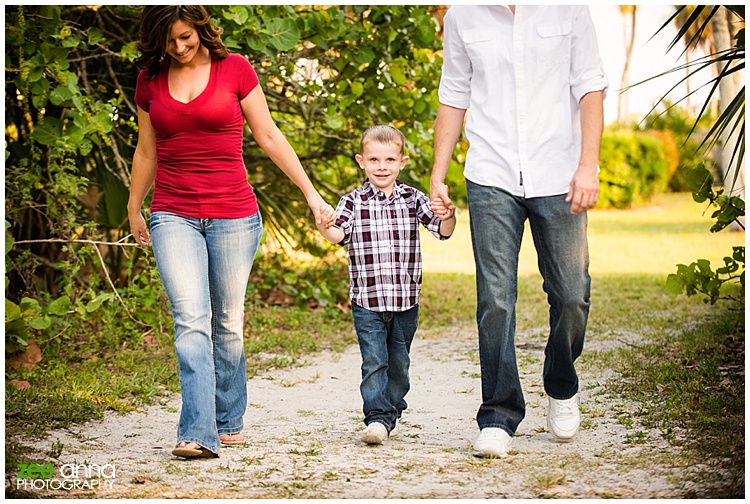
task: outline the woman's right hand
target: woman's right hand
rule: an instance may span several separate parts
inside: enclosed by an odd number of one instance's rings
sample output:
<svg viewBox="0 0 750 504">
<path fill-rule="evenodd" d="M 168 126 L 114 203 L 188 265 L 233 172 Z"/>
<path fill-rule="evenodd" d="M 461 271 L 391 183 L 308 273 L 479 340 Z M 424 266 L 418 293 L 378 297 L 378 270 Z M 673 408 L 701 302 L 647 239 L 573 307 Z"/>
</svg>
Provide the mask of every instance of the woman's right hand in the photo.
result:
<svg viewBox="0 0 750 504">
<path fill-rule="evenodd" d="M 150 241 L 150 237 L 145 220 L 141 212 L 129 215 L 129 220 L 131 232 L 137 244 L 143 246 L 149 245 Z"/>
</svg>

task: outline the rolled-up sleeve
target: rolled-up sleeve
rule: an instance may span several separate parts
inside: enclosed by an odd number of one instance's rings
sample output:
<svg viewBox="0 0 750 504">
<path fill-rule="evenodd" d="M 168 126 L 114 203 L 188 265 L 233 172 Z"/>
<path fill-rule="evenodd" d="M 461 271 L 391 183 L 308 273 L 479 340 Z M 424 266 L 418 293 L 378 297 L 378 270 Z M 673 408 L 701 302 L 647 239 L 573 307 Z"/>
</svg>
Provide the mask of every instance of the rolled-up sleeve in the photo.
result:
<svg viewBox="0 0 750 504">
<path fill-rule="evenodd" d="M 439 103 L 460 109 L 468 109 L 470 104 L 471 76 L 472 72 L 471 63 L 457 28 L 454 18 L 449 8 L 444 19 L 444 32 L 443 45 L 444 43 L 442 73 L 438 93 Z"/>
<path fill-rule="evenodd" d="M 571 58 L 571 91 L 574 97 L 578 101 L 588 93 L 601 90 L 606 98 L 609 83 L 603 68 L 603 64 L 599 54 L 597 38 L 593 23 L 588 7 L 583 6 L 578 9 L 574 18 L 573 36 Z"/>
<path fill-rule="evenodd" d="M 346 245 L 351 242 L 352 224 L 354 216 L 354 202 L 349 194 L 342 197 L 337 206 L 336 213 L 336 219 L 334 223 L 334 226 L 340 229 L 344 232 L 344 237 L 338 245 Z"/>
</svg>

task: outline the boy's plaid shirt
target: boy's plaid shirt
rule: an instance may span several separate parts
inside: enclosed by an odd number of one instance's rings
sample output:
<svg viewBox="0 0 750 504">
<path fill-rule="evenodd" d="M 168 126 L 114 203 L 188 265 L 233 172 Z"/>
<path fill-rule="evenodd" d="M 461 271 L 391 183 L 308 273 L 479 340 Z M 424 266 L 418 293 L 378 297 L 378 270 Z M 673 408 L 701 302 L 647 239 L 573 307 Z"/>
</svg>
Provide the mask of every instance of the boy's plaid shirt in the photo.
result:
<svg viewBox="0 0 750 504">
<path fill-rule="evenodd" d="M 422 278 L 422 266 L 419 231 L 419 223 L 441 240 L 448 239 L 439 235 L 440 220 L 430 209 L 429 198 L 423 193 L 397 180 L 390 198 L 367 181 L 361 187 L 343 196 L 337 207 L 337 218 L 334 225 L 343 230 L 345 235 L 340 244 L 347 246 L 349 258 L 350 292 L 351 301 L 367 309 L 377 312 L 401 312 L 414 307 L 418 302 Z"/>
</svg>

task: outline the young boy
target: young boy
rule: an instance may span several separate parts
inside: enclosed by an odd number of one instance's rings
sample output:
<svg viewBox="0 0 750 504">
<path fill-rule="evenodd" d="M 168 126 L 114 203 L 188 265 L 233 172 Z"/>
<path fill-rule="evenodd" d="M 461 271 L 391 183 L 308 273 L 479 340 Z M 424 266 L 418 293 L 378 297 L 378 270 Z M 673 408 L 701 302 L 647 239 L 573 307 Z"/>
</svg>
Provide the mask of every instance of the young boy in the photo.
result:
<svg viewBox="0 0 750 504">
<path fill-rule="evenodd" d="M 422 280 L 419 223 L 442 241 L 452 235 L 456 221 L 453 207 L 447 208 L 440 202 L 434 202 L 434 214 L 427 195 L 398 181 L 397 176 L 409 159 L 404 154 L 405 137 L 393 126 L 374 126 L 364 132 L 356 159 L 368 179 L 363 186 L 343 196 L 337 207 L 335 218 L 331 214 L 318 227 L 322 235 L 330 242 L 347 246 L 349 259 L 350 291 L 353 318 L 362 357 L 362 381 L 360 386 L 363 402 L 364 422 L 367 426 L 361 439 L 367 444 L 383 444 L 408 405 L 404 399 L 409 389 L 410 347 L 417 327 L 418 315 L 418 300 Z M 444 215 L 442 221 L 435 213 Z"/>
</svg>

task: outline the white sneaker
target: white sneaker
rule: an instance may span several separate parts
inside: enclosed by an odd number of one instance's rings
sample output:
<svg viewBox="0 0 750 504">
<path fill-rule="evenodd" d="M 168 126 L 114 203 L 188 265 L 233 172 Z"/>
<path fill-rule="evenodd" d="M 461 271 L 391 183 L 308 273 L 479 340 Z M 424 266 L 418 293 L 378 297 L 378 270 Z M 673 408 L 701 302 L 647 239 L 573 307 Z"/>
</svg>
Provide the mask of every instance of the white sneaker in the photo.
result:
<svg viewBox="0 0 750 504">
<path fill-rule="evenodd" d="M 373 422 L 368 425 L 364 431 L 362 436 L 361 441 L 368 444 L 382 444 L 384 440 L 388 438 L 388 432 L 386 427 L 382 424 L 378 422 Z"/>
<path fill-rule="evenodd" d="M 557 440 L 562 441 L 571 441 L 578 432 L 580 421 L 580 413 L 578 403 L 578 396 L 577 394 L 569 399 L 563 400 L 559 400 L 549 397 L 549 405 L 547 419 L 547 423 L 548 429 Z"/>
<path fill-rule="evenodd" d="M 507 452 L 512 440 L 511 436 L 504 430 L 500 428 L 487 427 L 482 429 L 479 436 L 476 440 L 473 446 L 473 455 L 477 457 L 503 457 L 507 456 Z"/>
</svg>

